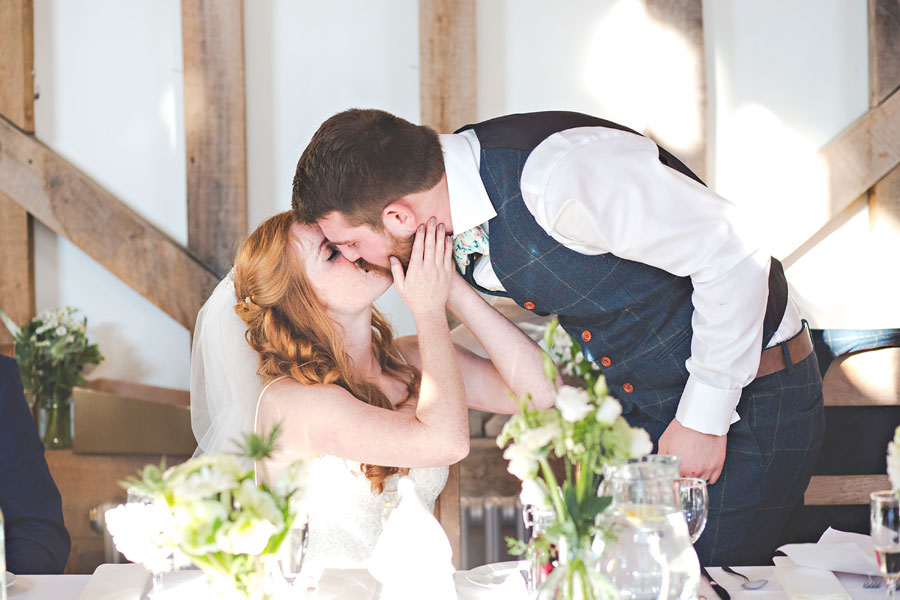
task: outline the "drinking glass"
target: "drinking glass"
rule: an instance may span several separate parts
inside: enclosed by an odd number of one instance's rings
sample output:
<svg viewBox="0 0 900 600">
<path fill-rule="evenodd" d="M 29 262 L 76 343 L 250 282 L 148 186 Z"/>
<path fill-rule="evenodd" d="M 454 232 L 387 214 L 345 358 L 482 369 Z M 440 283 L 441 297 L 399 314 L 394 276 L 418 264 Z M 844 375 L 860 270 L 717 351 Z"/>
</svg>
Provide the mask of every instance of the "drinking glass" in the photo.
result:
<svg viewBox="0 0 900 600">
<path fill-rule="evenodd" d="M 278 565 L 281 575 L 290 587 L 293 587 L 301 572 L 303 561 L 308 543 L 308 523 L 305 519 L 292 525 L 287 534 L 278 553 Z"/>
<path fill-rule="evenodd" d="M 536 540 L 545 535 L 547 528 L 553 521 L 555 517 L 555 512 L 549 509 L 545 509 L 532 505 L 525 505 L 523 509 L 523 519 L 525 526 L 531 528 L 531 540 Z M 536 552 L 529 557 L 529 575 L 526 581 L 527 588 L 530 595 L 536 594 L 538 587 L 547 577 L 552 569 L 552 556 Z"/>
<path fill-rule="evenodd" d="M 877 561 L 887 586 L 888 600 L 893 600 L 894 590 L 900 571 L 900 495 L 895 491 L 873 492 L 870 496 L 870 516 L 871 536 L 875 549 Z"/>
<path fill-rule="evenodd" d="M 697 541 L 705 528 L 708 516 L 708 499 L 707 482 L 703 479 L 687 477 L 675 478 L 675 485 L 688 528 L 692 544 Z"/>
</svg>

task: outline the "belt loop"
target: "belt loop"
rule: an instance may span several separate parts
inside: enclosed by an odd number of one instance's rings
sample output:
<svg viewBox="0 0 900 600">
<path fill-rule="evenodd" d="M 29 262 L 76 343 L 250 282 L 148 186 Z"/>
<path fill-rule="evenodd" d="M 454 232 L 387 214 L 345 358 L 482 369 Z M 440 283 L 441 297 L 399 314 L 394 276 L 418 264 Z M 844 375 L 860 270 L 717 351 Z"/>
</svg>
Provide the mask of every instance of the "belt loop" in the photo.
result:
<svg viewBox="0 0 900 600">
<path fill-rule="evenodd" d="M 779 344 L 782 350 L 785 362 L 787 374 L 791 375 L 793 371 L 793 363 L 791 357 L 790 350 L 788 346 L 788 340 Z"/>
</svg>

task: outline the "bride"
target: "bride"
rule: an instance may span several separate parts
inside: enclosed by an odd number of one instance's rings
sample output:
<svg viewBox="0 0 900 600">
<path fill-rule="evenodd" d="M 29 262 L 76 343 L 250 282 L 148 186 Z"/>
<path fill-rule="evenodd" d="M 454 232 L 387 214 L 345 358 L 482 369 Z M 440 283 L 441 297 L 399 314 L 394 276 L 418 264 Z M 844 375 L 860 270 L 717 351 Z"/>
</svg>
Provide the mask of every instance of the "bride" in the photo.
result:
<svg viewBox="0 0 900 600">
<path fill-rule="evenodd" d="M 541 349 L 489 305 L 454 271 L 450 242 L 443 225 L 431 220 L 417 230 L 406 270 L 392 257 L 390 271 L 361 267 L 345 259 L 317 227 L 295 223 L 289 210 L 264 221 L 241 247 L 235 261 L 233 284 L 227 279 L 220 284 L 199 315 L 192 359 L 192 416 L 200 452 L 218 451 L 252 425 L 259 434 L 281 425 L 278 449 L 265 466 L 269 476 L 300 458 L 309 465 L 304 498 L 309 510 L 310 526 L 306 568 L 351 566 L 367 559 L 381 531 L 383 511 L 396 499 L 397 475 L 409 473 L 421 498 L 431 507 L 446 482 L 448 467 L 468 454 L 468 408 L 500 413 L 514 413 L 518 407 L 509 394 L 530 395 L 535 407 L 546 408 L 553 404 L 553 383 L 543 376 Z M 414 319 L 418 335 L 394 339 L 388 322 L 371 303 L 390 287 L 392 281 Z M 475 335 L 490 359 L 482 358 L 452 343 L 444 308 L 449 308 Z M 247 344 L 235 343 L 234 313 L 240 316 Z M 258 376 L 245 371 L 249 359 Z M 230 303 L 231 315 L 221 309 Z"/>
</svg>

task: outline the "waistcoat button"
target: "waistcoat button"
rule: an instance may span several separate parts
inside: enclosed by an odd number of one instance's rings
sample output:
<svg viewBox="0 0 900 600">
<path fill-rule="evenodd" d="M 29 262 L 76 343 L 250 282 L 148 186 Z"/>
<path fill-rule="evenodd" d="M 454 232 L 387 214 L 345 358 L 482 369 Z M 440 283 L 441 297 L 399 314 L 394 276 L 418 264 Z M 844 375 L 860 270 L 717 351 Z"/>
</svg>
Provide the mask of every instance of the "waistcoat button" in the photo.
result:
<svg viewBox="0 0 900 600">
<path fill-rule="evenodd" d="M 528 310 L 531 310 L 535 308 L 535 304 L 531 301 L 527 301 L 523 303 L 523 307 Z"/>
<path fill-rule="evenodd" d="M 612 363 L 611 359 L 607 356 L 603 356 L 600 360 L 601 365 L 605 367 L 609 367 Z"/>
<path fill-rule="evenodd" d="M 581 337 L 584 342 L 588 342 L 592 339 L 592 335 L 590 331 L 588 330 L 584 330 Z"/>
<path fill-rule="evenodd" d="M 632 393 L 634 390 L 634 386 L 630 383 L 627 383 L 623 384 L 623 390 L 627 393 Z"/>
</svg>

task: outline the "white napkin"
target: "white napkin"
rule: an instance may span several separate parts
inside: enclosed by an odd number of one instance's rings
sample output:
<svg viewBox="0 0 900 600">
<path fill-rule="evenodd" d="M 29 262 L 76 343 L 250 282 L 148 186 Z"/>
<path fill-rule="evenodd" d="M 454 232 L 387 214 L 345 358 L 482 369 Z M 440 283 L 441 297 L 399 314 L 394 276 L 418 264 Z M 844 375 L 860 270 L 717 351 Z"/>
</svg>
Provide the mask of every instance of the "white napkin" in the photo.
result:
<svg viewBox="0 0 900 600">
<path fill-rule="evenodd" d="M 528 563 L 520 561 L 515 570 L 511 571 L 507 577 L 501 579 L 495 583 L 486 584 L 477 578 L 473 581 L 469 574 L 477 570 L 459 571 L 454 575 L 459 600 L 523 600 L 529 598 L 524 578 L 520 575 L 518 567 L 528 569 Z M 487 565 L 479 569 L 489 568 L 493 565 Z M 505 565 L 507 563 L 501 563 L 497 566 Z"/>
<path fill-rule="evenodd" d="M 406 475 L 398 481 L 399 504 L 390 514 L 368 564 L 369 571 L 382 585 L 381 600 L 418 600 L 423 597 L 423 590 L 427 590 L 427 598 L 435 600 L 458 600 L 453 580 L 452 549 L 448 538 L 438 522 L 416 492 L 413 480 Z"/>
<path fill-rule="evenodd" d="M 785 592 L 791 600 L 850 600 L 851 596 L 832 572 L 826 570 L 797 566 L 789 557 L 773 557 L 776 576 Z"/>
<path fill-rule="evenodd" d="M 866 575 L 880 575 L 874 552 L 874 547 L 869 536 L 860 534 L 840 531 L 828 527 L 817 543 L 797 544 L 784 545 L 779 548 L 799 566 Z"/>
</svg>

